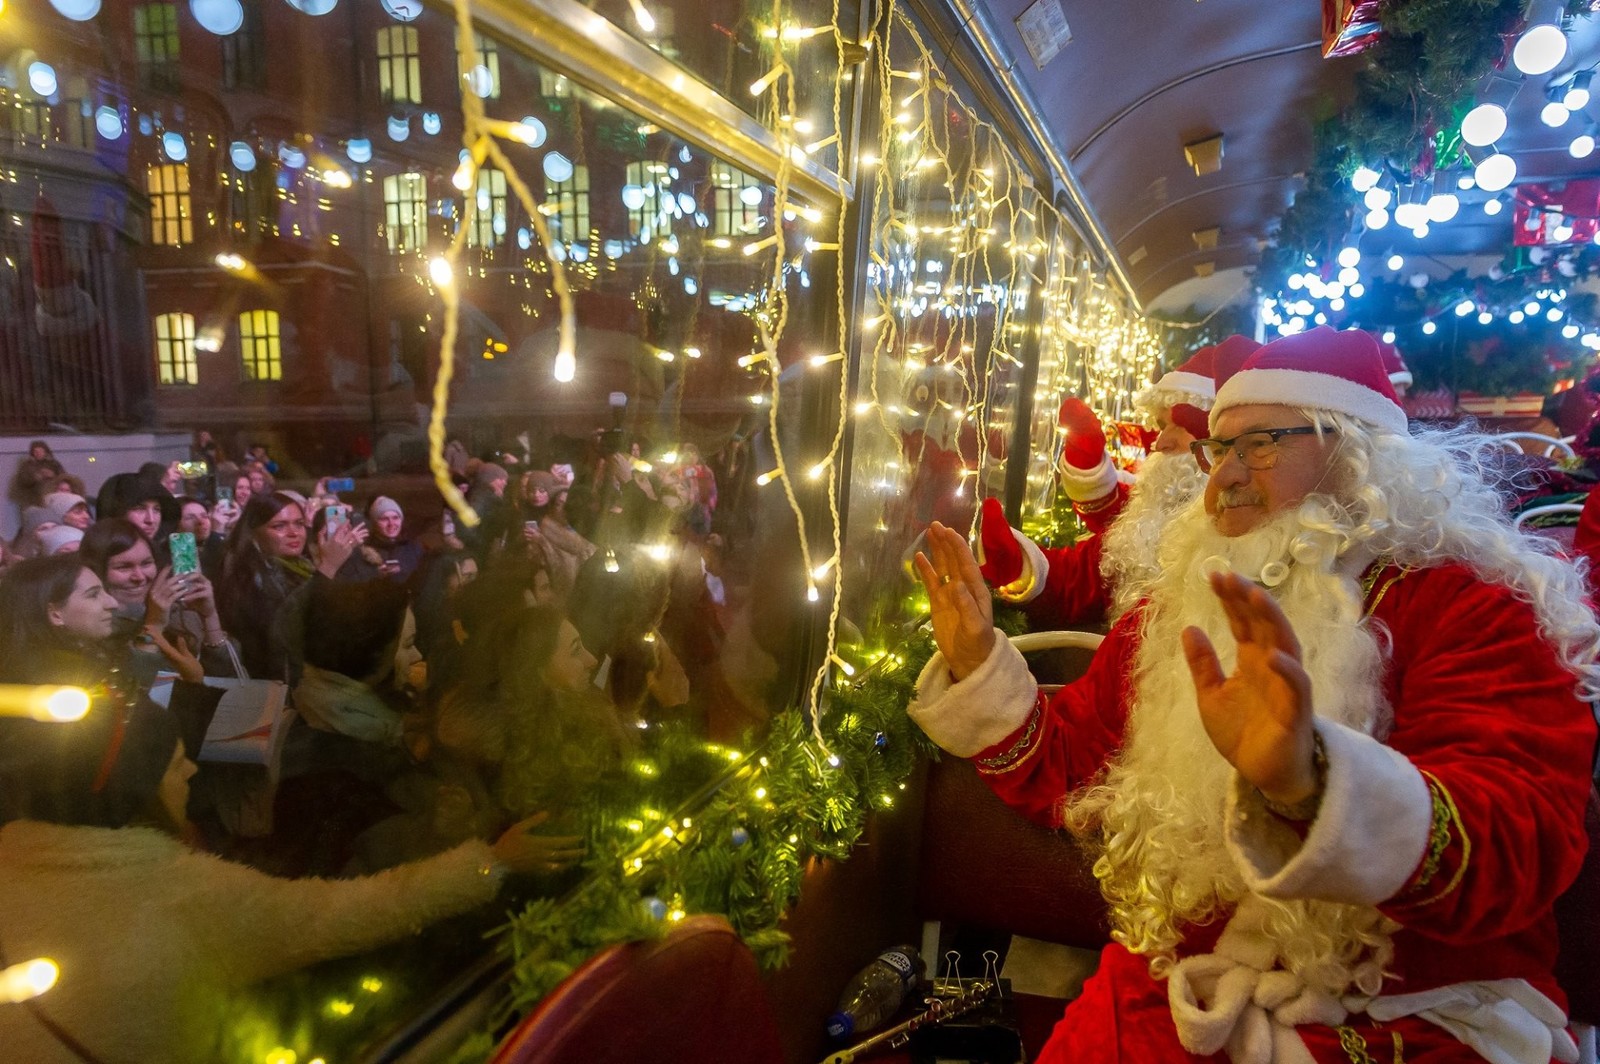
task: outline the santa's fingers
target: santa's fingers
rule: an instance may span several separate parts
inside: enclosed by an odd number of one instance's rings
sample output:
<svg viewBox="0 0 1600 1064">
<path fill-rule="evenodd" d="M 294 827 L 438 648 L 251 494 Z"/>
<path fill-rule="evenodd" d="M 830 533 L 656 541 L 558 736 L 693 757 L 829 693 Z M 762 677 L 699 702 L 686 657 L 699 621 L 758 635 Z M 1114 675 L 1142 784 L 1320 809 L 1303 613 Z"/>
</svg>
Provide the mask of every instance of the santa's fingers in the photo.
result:
<svg viewBox="0 0 1600 1064">
<path fill-rule="evenodd" d="M 1312 702 L 1311 680 L 1299 659 L 1281 650 L 1272 653 L 1268 661 L 1269 666 L 1289 687 L 1295 696 L 1295 707 L 1298 715 L 1308 716 Z"/>
<path fill-rule="evenodd" d="M 1194 626 L 1184 628 L 1181 637 L 1184 654 L 1198 694 L 1202 696 L 1221 686 L 1226 680 L 1212 643 L 1202 630 Z"/>
<path fill-rule="evenodd" d="M 1278 602 L 1263 588 L 1240 578 L 1239 601 L 1241 610 L 1249 621 L 1253 641 L 1262 646 L 1274 648 L 1298 659 L 1301 655 L 1300 645 L 1291 625 Z"/>
<path fill-rule="evenodd" d="M 940 577 L 933 564 L 924 552 L 918 551 L 913 560 L 919 576 L 928 592 L 931 602 L 938 601 L 938 597 L 942 595 L 944 590 Z"/>
<path fill-rule="evenodd" d="M 1233 637 L 1238 644 L 1243 645 L 1252 640 L 1251 626 L 1240 600 L 1240 584 L 1243 579 L 1230 572 L 1216 572 L 1211 575 L 1209 583 L 1223 610 Z"/>
</svg>

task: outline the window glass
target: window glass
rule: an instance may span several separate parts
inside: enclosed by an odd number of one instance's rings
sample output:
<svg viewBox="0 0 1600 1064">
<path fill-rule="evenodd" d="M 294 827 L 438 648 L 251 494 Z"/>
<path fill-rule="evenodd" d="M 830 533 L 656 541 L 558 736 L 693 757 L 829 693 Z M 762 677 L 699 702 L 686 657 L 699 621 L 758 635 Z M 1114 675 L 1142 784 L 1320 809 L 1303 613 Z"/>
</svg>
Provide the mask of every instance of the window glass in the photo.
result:
<svg viewBox="0 0 1600 1064">
<path fill-rule="evenodd" d="M 198 380 L 195 350 L 194 320 L 192 315 L 183 313 L 157 315 L 154 322 L 158 382 L 164 385 L 197 384 Z"/>
<path fill-rule="evenodd" d="M 845 615 L 863 635 L 861 651 L 870 658 L 894 646 L 904 625 L 926 609 L 911 563 L 928 525 L 936 520 L 965 533 L 981 499 L 1004 494 L 1031 302 L 1037 297 L 1034 272 L 1044 269 L 1039 219 L 1046 206 L 992 124 L 939 72 L 914 23 L 898 10 L 889 40 L 890 69 L 878 89 L 892 97 L 891 120 L 878 146 L 864 146 L 862 162 L 873 161 L 864 184 L 872 212 L 874 261 L 869 265 L 862 384 L 857 398 L 846 548 Z"/>
<path fill-rule="evenodd" d="M 837 68 L 838 48 L 832 28 L 835 6 L 832 0 L 798 0 L 778 6 L 704 3 L 693 0 L 599 0 L 590 6 L 640 42 L 683 67 L 771 129 L 791 125 L 807 154 L 826 169 L 838 169 L 840 137 L 847 139 L 852 83 L 843 83 L 836 113 L 833 78 L 816 75 Z M 843 0 L 838 6 L 840 26 L 853 26 L 861 5 L 853 0 Z M 773 77 L 780 65 L 789 75 Z"/>
<path fill-rule="evenodd" d="M 832 553 L 825 483 L 802 474 L 826 455 L 844 363 L 818 359 L 817 336 L 836 336 L 837 224 L 827 204 L 781 203 L 773 175 L 751 174 L 552 71 L 508 38 L 480 39 L 487 115 L 520 131 L 457 186 L 463 140 L 452 11 L 444 6 L 252 4 L 236 47 L 215 48 L 188 4 L 126 6 L 94 23 L 104 54 L 77 48 L 84 26 L 39 7 L 37 51 L 76 58 L 57 75 L 92 105 L 91 147 L 31 144 L 8 155 L 0 266 L 0 424 L 8 437 L 41 437 L 55 454 L 27 460 L 0 533 L 24 554 L 45 549 L 21 518 L 64 485 L 99 506 L 82 556 L 112 604 L 110 628 L 48 649 L 0 645 L 0 683 L 84 683 L 95 691 L 90 724 L 117 718 L 142 743 L 147 695 L 184 729 L 200 761 L 176 820 L 140 799 L 137 817 L 275 883 L 265 895 L 171 879 L 146 885 L 207 901 L 160 908 L 229 947 L 221 964 L 130 946 L 106 928 L 87 953 L 66 938 L 89 930 L 2 898 L 0 944 L 58 958 L 73 1027 L 104 1021 L 223 1041 L 183 1052 L 85 1037 L 137 1059 L 357 1059 L 489 950 L 483 937 L 524 901 L 561 898 L 660 830 L 659 820 L 719 778 L 809 686 L 811 642 L 829 607 L 809 596 L 800 535 L 818 565 Z M 427 427 L 445 362 L 446 299 L 459 301 L 442 456 L 474 519 L 449 510 L 429 466 Z M 200 574 L 179 602 L 151 599 L 156 575 L 187 560 L 190 533 Z M 575 364 L 558 374 L 557 264 L 573 297 Z M 422 888 L 351 902 L 362 876 L 406 865 Z M 136 1025 L 125 1010 L 170 1010 L 181 985 L 208 988 L 196 1012 Z M 16 746 L 0 734 L 0 817 L 40 817 L 3 778 Z M 356 60 L 304 68 L 332 33 L 346 34 Z M 508 857 L 519 873 L 496 895 L 495 845 L 517 824 Z M 97 979 L 133 964 L 142 973 L 133 1002 Z M 244 673 L 262 701 L 213 694 Z M 72 826 L 125 829 L 96 805 Z M 170 68 L 177 96 L 140 73 L 150 64 Z M 165 780 L 167 764 L 138 762 L 145 784 Z M 294 716 L 246 719 L 277 698 Z M 244 921 L 264 921 L 271 933 L 233 938 Z M 81 877 L 39 898 L 90 890 Z M 360 944 L 357 956 L 305 966 Z M 780 447 L 795 475 L 778 479 Z"/>
</svg>

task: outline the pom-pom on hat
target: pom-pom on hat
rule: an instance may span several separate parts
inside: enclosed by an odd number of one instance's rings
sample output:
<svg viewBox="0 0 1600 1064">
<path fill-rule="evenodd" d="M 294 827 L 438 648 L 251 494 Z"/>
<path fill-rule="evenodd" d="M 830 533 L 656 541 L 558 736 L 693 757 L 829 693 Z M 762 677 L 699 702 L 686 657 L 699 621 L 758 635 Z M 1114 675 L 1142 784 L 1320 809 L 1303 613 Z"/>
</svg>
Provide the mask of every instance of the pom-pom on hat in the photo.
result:
<svg viewBox="0 0 1600 1064">
<path fill-rule="evenodd" d="M 1260 404 L 1306 408 L 1341 413 L 1402 436 L 1408 433 L 1407 419 L 1384 369 L 1376 338 L 1357 330 L 1340 331 L 1324 326 L 1276 340 L 1253 353 L 1220 387 L 1210 414 L 1210 429 L 1215 432 L 1219 414 L 1231 407 Z"/>
<path fill-rule="evenodd" d="M 1414 383 L 1413 376 L 1395 344 L 1379 339 L 1379 350 L 1384 369 L 1394 387 L 1409 387 Z"/>
</svg>

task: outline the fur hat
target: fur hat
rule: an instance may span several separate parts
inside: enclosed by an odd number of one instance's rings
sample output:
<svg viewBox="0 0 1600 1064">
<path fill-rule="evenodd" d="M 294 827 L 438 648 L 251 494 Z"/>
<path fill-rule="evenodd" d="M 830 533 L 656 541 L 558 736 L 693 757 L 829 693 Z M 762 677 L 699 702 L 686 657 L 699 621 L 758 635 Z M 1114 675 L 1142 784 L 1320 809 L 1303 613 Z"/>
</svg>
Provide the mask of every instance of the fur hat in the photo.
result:
<svg viewBox="0 0 1600 1064">
<path fill-rule="evenodd" d="M 87 501 L 83 496 L 69 492 L 56 492 L 45 496 L 43 503 L 44 508 L 55 514 L 58 521 L 63 520 L 70 511 L 79 505 L 87 506 Z"/>
</svg>

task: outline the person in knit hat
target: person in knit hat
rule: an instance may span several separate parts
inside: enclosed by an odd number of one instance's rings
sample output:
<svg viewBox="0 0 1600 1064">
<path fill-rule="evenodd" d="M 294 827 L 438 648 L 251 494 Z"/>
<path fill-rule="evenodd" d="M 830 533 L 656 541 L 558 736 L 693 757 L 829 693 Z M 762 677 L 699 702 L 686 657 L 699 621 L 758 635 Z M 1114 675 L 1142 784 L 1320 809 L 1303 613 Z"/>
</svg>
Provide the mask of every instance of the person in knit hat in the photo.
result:
<svg viewBox="0 0 1600 1064">
<path fill-rule="evenodd" d="M 379 555 L 379 569 L 384 576 L 397 583 L 409 584 L 416 575 L 425 555 L 423 547 L 413 539 L 404 536 L 404 513 L 398 502 L 387 496 L 378 496 L 367 506 L 366 517 L 370 535 L 365 545 Z"/>
<path fill-rule="evenodd" d="M 84 537 L 83 530 L 67 525 L 56 525 L 38 536 L 41 547 L 41 555 L 46 557 L 61 554 L 76 552 L 79 548 Z"/>
<path fill-rule="evenodd" d="M 1043 549 L 1008 525 L 998 499 L 984 500 L 980 532 L 981 570 L 999 599 L 1022 606 L 1034 628 L 1052 629 L 1099 622 L 1128 610 L 1157 572 L 1155 549 L 1162 529 L 1171 516 L 1199 495 L 1205 479 L 1187 449 L 1195 438 L 1206 435 L 1206 412 L 1211 408 L 1217 373 L 1234 371 L 1259 345 L 1245 336 L 1233 336 L 1216 345 L 1205 347 L 1136 396 L 1136 405 L 1158 426 L 1152 449 L 1131 489 L 1121 482 L 1107 452 L 1105 435 L 1097 416 L 1079 399 L 1070 396 L 1062 405 L 1059 419 L 1065 436 L 1059 469 L 1061 487 L 1073 500 L 1074 508 L 1094 536 L 1068 547 Z"/>
<path fill-rule="evenodd" d="M 936 525 L 917 567 L 928 590 L 938 651 L 920 678 L 910 715 L 945 751 L 975 760 L 978 774 L 1004 800 L 1035 821 L 1075 832 L 1090 845 L 1114 940 L 1038 1058 L 1044 1064 L 1106 1060 L 1346 1061 L 1360 1045 L 1376 1060 L 1403 1044 L 1407 1060 L 1578 1060 L 1553 968 L 1558 943 L 1552 905 L 1577 877 L 1597 724 L 1586 701 L 1600 691 L 1600 624 L 1587 608 L 1581 571 L 1547 543 L 1516 530 L 1476 456 L 1484 441 L 1468 430 L 1410 432 L 1371 336 L 1321 327 L 1262 346 L 1217 391 L 1206 437 L 1191 447 L 1208 476 L 1204 499 L 1171 520 L 1158 549 L 1162 570 L 1141 602 L 1114 625 L 1083 679 L 1042 697 L 1017 650 L 993 629 L 989 594 L 963 536 Z"/>
<path fill-rule="evenodd" d="M 83 532 L 93 523 L 94 518 L 84 497 L 73 492 L 55 492 L 45 496 L 43 503 L 44 508 L 52 512 L 59 523 L 66 524 Z"/>
</svg>

